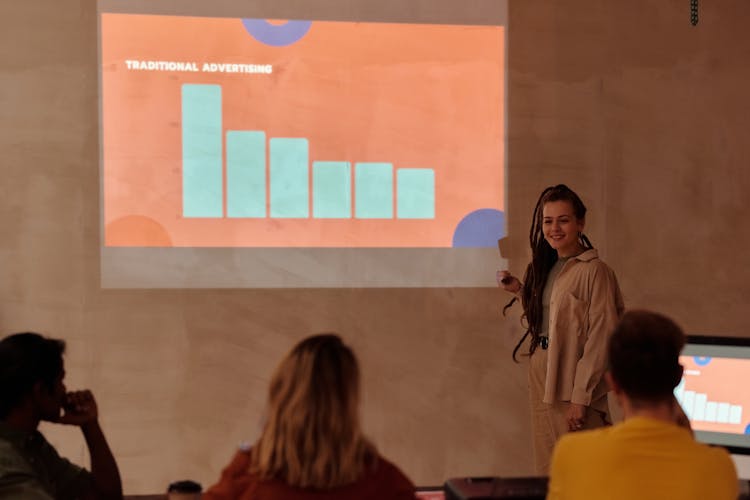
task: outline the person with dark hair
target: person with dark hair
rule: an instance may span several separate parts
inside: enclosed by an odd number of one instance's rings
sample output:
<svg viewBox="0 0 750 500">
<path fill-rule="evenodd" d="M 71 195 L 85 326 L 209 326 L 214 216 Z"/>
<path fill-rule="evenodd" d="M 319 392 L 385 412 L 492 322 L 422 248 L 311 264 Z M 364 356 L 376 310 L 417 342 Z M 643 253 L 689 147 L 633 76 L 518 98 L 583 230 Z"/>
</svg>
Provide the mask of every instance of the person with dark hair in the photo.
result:
<svg viewBox="0 0 750 500">
<path fill-rule="evenodd" d="M 65 343 L 61 340 L 47 338 L 35 333 L 19 333 L 0 339 L 0 498 L 32 500 L 70 500 L 107 499 L 117 500 L 122 498 L 121 482 L 117 466 L 98 421 L 98 409 L 92 393 L 87 390 L 68 392 L 63 382 L 65 374 L 63 358 Z M 61 457 L 37 429 L 41 421 L 80 426 L 90 454 L 91 473 Z"/>
<path fill-rule="evenodd" d="M 684 500 L 735 500 L 738 496 L 738 485 L 735 467 L 726 450 L 707 446 L 695 441 L 686 418 L 674 395 L 674 389 L 681 381 L 683 369 L 679 362 L 679 356 L 685 342 L 684 334 L 678 325 L 663 315 L 647 311 L 628 311 L 617 326 L 609 343 L 609 369 L 606 376 L 623 409 L 624 421 L 611 427 L 562 437 L 555 448 L 550 477 L 548 500 L 596 498 L 603 500 L 628 500 L 636 498 L 642 500 L 673 498 Z"/>
<path fill-rule="evenodd" d="M 552 450 L 559 437 L 568 432 L 599 427 L 612 423 L 607 399 L 608 388 L 603 376 L 606 369 L 606 342 L 624 308 L 622 297 L 615 274 L 599 257 L 588 238 L 583 234 L 587 209 L 577 194 L 564 184 L 546 188 L 538 200 L 533 214 L 530 236 L 532 259 L 528 265 L 522 282 L 505 270 L 497 272 L 498 285 L 517 296 L 504 308 L 504 312 L 520 297 L 527 329 L 513 351 L 514 360 L 519 349 L 528 338 L 530 404 L 535 467 L 538 475 L 548 475 Z"/>
<path fill-rule="evenodd" d="M 282 361 L 271 379 L 268 396 L 266 421 L 259 439 L 250 447 L 242 447 L 223 472 L 220 481 L 203 494 L 203 500 L 311 500 L 317 499 L 340 500 L 416 500 L 414 485 L 396 466 L 378 454 L 376 447 L 362 434 L 359 415 L 360 389 L 360 373 L 355 353 L 335 334 L 323 334 L 309 337 L 299 342 Z"/>
</svg>

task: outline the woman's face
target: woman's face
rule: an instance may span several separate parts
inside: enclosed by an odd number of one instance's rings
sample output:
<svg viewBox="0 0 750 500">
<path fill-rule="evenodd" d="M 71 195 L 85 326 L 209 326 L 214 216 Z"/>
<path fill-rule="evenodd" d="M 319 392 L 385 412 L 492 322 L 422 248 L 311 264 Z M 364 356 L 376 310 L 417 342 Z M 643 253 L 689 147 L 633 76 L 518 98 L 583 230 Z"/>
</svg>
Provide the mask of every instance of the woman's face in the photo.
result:
<svg viewBox="0 0 750 500">
<path fill-rule="evenodd" d="M 583 231 L 584 220 L 576 218 L 572 204 L 568 201 L 563 200 L 559 201 L 553 201 L 545 203 L 543 207 L 543 233 L 546 240 L 552 248 L 556 250 L 559 257 L 568 257 L 579 254 L 582 249 L 579 243 L 578 238 L 579 233 Z"/>
</svg>

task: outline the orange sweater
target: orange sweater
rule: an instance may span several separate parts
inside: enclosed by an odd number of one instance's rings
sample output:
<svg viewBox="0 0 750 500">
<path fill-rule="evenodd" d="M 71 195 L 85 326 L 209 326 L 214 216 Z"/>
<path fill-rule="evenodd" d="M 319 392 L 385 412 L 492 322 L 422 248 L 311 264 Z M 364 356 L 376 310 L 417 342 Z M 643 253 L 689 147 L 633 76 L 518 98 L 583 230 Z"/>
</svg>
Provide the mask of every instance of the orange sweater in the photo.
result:
<svg viewBox="0 0 750 500">
<path fill-rule="evenodd" d="M 326 491 L 303 489 L 292 487 L 279 480 L 260 480 L 248 471 L 250 463 L 250 453 L 245 451 L 238 451 L 229 465 L 223 470 L 220 480 L 203 494 L 203 500 L 365 500 L 415 500 L 415 487 L 407 477 L 393 464 L 381 457 L 377 462 L 376 469 L 354 483 Z"/>
</svg>

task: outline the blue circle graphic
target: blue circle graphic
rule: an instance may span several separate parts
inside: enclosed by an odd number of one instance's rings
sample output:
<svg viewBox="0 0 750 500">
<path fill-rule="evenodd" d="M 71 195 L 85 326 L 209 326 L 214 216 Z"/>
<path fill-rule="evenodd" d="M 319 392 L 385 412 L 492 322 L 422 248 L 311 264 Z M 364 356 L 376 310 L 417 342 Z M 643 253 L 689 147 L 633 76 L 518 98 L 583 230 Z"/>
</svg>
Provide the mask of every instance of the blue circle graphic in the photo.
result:
<svg viewBox="0 0 750 500">
<path fill-rule="evenodd" d="M 454 232 L 452 246 L 455 247 L 496 247 L 498 239 L 505 237 L 505 217 L 503 212 L 496 209 L 485 208 L 476 210 L 465 216 L 458 224 Z"/>
<path fill-rule="evenodd" d="M 242 23 L 250 35 L 258 41 L 264 44 L 277 47 L 288 46 L 298 41 L 307 34 L 313 21 L 292 20 L 280 25 L 274 25 L 265 20 L 257 19 L 242 19 Z"/>
<path fill-rule="evenodd" d="M 704 366 L 708 365 L 711 361 L 713 357 L 708 357 L 694 356 L 693 358 L 695 363 L 700 366 Z"/>
<path fill-rule="evenodd" d="M 749 435 L 750 437 L 750 424 L 748 424 L 745 429 L 744 433 L 745 435 Z"/>
</svg>

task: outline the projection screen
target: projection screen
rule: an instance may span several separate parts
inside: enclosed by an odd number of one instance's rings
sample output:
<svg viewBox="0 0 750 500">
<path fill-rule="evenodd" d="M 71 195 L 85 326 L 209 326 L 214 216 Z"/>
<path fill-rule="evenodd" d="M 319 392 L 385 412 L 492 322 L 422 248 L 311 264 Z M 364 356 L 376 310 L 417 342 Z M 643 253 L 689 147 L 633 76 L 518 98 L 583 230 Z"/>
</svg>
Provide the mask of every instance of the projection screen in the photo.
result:
<svg viewBox="0 0 750 500">
<path fill-rule="evenodd" d="M 506 1 L 470 1 L 267 1 L 263 2 L 158 0 L 99 1 L 101 238 L 101 284 L 107 288 L 452 287 L 494 286 L 494 269 L 504 266 L 497 251 L 497 240 L 505 236 L 506 164 Z"/>
</svg>

